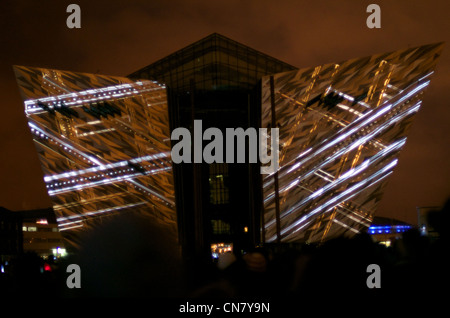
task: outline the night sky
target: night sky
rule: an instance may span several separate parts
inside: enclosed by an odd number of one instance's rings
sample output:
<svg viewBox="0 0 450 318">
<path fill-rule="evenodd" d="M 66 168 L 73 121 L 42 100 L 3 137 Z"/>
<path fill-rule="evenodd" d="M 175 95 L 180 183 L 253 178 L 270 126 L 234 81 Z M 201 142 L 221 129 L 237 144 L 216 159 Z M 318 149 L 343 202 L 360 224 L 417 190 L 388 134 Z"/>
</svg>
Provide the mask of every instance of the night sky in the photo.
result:
<svg viewBox="0 0 450 318">
<path fill-rule="evenodd" d="M 2 0 L 0 6 L 0 88 L 1 92 L 0 139 L 0 205 L 12 210 L 43 208 L 52 206 L 47 195 L 39 162 L 25 118 L 24 109 L 11 65 L 33 66 L 109 75 L 125 76 L 210 34 L 216 32 L 300 68 L 307 67 L 437 42 L 447 42 L 430 85 L 424 95 L 423 105 L 412 126 L 407 143 L 400 156 L 400 161 L 387 187 L 377 215 L 393 217 L 413 224 L 417 223 L 416 206 L 441 206 L 450 194 L 450 166 L 449 162 L 450 142 L 450 109 L 448 101 L 450 85 L 450 34 L 450 1 L 403 1 L 396 0 L 346 1 L 234 1 L 158 1 L 81 1 L 77 0 L 63 1 L 14 1 Z M 381 29 L 369 29 L 366 25 L 366 8 L 371 2 L 381 6 Z M 66 8 L 71 2 L 81 6 L 81 29 L 68 29 Z"/>
</svg>

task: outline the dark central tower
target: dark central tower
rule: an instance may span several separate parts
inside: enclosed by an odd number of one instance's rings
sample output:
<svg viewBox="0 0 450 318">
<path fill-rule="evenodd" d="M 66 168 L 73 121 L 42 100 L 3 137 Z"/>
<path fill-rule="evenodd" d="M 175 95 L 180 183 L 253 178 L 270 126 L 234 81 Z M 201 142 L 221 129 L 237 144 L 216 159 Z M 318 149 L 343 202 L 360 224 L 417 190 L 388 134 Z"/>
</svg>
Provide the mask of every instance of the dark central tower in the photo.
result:
<svg viewBox="0 0 450 318">
<path fill-rule="evenodd" d="M 152 79 L 168 86 L 170 122 L 172 130 L 178 127 L 189 128 L 193 137 L 193 120 L 202 120 L 203 130 L 212 127 L 218 127 L 225 134 L 225 128 L 237 128 L 260 127 L 260 80 L 263 76 L 297 69 L 292 66 L 216 33 L 215 33 L 129 75 L 132 79 Z M 174 164 L 174 171 L 177 203 L 179 236 L 184 255 L 187 259 L 209 258 L 232 247 L 237 254 L 260 243 L 261 177 L 258 164 L 241 163 L 187 164 Z"/>
</svg>

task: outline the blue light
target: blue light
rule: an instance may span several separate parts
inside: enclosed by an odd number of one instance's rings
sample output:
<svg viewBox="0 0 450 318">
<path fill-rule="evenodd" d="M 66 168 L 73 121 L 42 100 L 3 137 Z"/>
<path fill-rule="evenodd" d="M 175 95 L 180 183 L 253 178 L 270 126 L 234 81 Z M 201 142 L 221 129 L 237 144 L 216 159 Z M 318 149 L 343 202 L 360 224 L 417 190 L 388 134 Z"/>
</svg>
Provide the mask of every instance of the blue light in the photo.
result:
<svg viewBox="0 0 450 318">
<path fill-rule="evenodd" d="M 387 233 L 387 234 L 395 232 L 398 233 L 402 233 L 412 228 L 412 226 L 408 225 L 391 225 L 393 226 L 387 225 L 373 225 L 369 227 L 369 233 L 372 234 L 376 234 Z"/>
</svg>

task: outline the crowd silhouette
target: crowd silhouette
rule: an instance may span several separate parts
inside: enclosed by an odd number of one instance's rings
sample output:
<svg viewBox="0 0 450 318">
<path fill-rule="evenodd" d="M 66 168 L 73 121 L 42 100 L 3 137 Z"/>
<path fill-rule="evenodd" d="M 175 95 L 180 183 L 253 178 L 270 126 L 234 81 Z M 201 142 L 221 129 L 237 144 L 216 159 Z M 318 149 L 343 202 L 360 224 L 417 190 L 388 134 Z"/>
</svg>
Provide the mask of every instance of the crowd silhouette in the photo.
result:
<svg viewBox="0 0 450 318">
<path fill-rule="evenodd" d="M 446 288 L 448 282 L 449 220 L 450 199 L 441 210 L 429 212 L 428 222 L 440 235 L 435 239 L 424 236 L 416 228 L 407 231 L 389 247 L 375 243 L 369 234 L 364 233 L 351 238 L 337 238 L 318 245 L 274 245 L 255 248 L 242 255 L 227 253 L 221 254 L 217 263 L 208 262 L 196 264 L 194 268 L 186 267 L 177 244 L 160 227 L 141 217 L 130 217 L 118 219 L 88 237 L 81 252 L 55 262 L 50 259 L 45 261 L 32 254 L 24 254 L 11 261 L 6 272 L 0 274 L 1 297 L 29 295 L 66 298 L 82 297 L 173 298 L 202 299 L 262 299 L 294 302 L 301 299 L 304 303 L 309 299 L 330 297 L 350 299 L 354 297 L 370 298 L 379 295 L 386 297 L 411 296 L 420 298 L 442 294 L 442 288 Z M 81 289 L 68 289 L 66 285 L 66 266 L 72 263 L 78 264 L 82 270 Z M 370 264 L 378 264 L 381 270 L 381 288 L 368 288 L 366 281 L 369 274 L 366 267 Z"/>
</svg>

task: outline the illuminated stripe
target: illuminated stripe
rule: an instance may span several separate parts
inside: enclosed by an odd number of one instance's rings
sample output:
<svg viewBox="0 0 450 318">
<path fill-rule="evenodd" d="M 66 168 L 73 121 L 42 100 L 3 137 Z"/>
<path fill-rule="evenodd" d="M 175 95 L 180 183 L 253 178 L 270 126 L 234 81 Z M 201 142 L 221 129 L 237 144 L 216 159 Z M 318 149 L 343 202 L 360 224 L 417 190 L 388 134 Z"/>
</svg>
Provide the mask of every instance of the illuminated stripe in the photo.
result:
<svg viewBox="0 0 450 318">
<path fill-rule="evenodd" d="M 176 204 L 171 200 L 158 193 L 151 189 L 141 184 L 134 180 L 130 179 L 128 181 L 134 184 L 144 190 L 148 192 L 162 200 L 172 205 L 173 206 Z"/>
<path fill-rule="evenodd" d="M 98 203 L 102 203 L 106 201 L 111 198 L 116 199 L 120 198 L 121 197 L 129 195 L 129 193 L 127 192 L 118 192 L 120 193 L 115 193 L 107 195 L 101 196 L 96 197 L 91 199 L 82 199 L 78 201 L 70 202 L 63 204 L 55 204 L 52 209 L 56 212 L 57 212 L 61 210 L 69 210 L 72 208 L 81 206 L 86 205 Z"/>
<path fill-rule="evenodd" d="M 100 100 L 104 100 L 115 99 L 129 95 L 135 94 L 145 94 L 145 93 L 166 88 L 165 86 L 156 82 L 152 82 L 160 87 L 156 87 L 146 88 L 142 85 L 150 83 L 148 80 L 143 82 L 129 83 L 110 86 L 101 88 L 91 89 L 75 92 L 69 92 L 66 94 L 56 95 L 48 97 L 36 99 L 31 99 L 24 102 L 27 114 L 38 113 L 45 113 L 46 111 L 36 104 L 41 101 L 42 103 L 64 101 L 66 106 L 80 106 L 87 103 L 96 102 Z M 94 98 L 87 98 L 88 95 L 96 95 L 103 94 Z M 62 89 L 67 91 L 69 90 L 59 87 Z M 45 80 L 49 81 L 51 80 L 47 79 Z M 58 84 L 52 83 L 56 85 Z"/>
<path fill-rule="evenodd" d="M 72 191 L 77 191 L 96 186 L 101 185 L 105 185 L 125 181 L 131 181 L 131 178 L 138 177 L 144 175 L 139 172 L 138 173 L 127 175 L 119 176 L 114 178 L 110 178 L 92 182 L 81 184 L 54 190 L 48 190 L 48 194 L 51 196 Z M 158 173 L 164 171 L 171 170 L 171 167 L 162 168 L 151 170 L 146 171 L 145 175 Z"/>
<path fill-rule="evenodd" d="M 333 222 L 340 225 L 341 226 L 355 233 L 359 233 L 361 232 L 344 223 L 336 219 L 333 219 Z"/>
<path fill-rule="evenodd" d="M 68 227 L 62 227 L 65 225 L 59 225 L 60 228 L 59 229 L 60 232 L 71 229 L 83 227 L 83 224 L 80 224 L 76 225 Z"/>
<path fill-rule="evenodd" d="M 121 210 L 121 209 L 134 207 L 146 204 L 149 202 L 140 202 L 132 203 L 120 206 L 93 211 L 82 213 L 81 214 L 64 217 L 61 217 L 57 218 L 57 222 L 61 222 L 61 226 L 62 225 L 70 224 L 75 223 L 81 221 L 73 221 L 65 223 L 62 223 L 64 221 L 73 220 L 71 219 L 90 217 L 95 215 L 102 214 L 113 211 Z"/>
<path fill-rule="evenodd" d="M 127 161 L 121 161 L 116 163 L 106 164 L 101 164 L 101 165 L 86 169 L 74 171 L 70 171 L 59 174 L 48 176 L 44 176 L 44 181 L 49 182 L 54 180 L 58 180 L 64 178 L 68 178 L 72 177 L 79 176 L 89 173 L 94 172 L 123 167 L 127 166 L 128 162 L 135 163 L 139 163 L 145 161 L 151 161 L 163 158 L 169 157 L 170 153 L 168 152 L 163 152 L 154 155 L 150 155 L 142 157 L 134 158 Z"/>
<path fill-rule="evenodd" d="M 114 128 L 107 128 L 109 129 L 104 129 L 95 131 L 87 132 L 88 133 L 77 134 L 78 137 L 84 137 L 96 134 L 99 134 L 109 132 L 116 131 L 116 129 Z"/>
<path fill-rule="evenodd" d="M 48 134 L 42 129 L 37 126 L 33 123 L 29 121 L 28 124 L 31 128 L 39 132 L 44 135 L 48 135 L 49 136 L 68 149 L 76 153 L 90 161 L 96 163 L 96 164 L 101 165 L 100 161 L 93 157 L 89 156 L 82 152 L 77 149 L 71 145 L 60 139 L 54 136 L 52 136 Z M 66 137 L 61 136 L 64 138 Z"/>
</svg>

